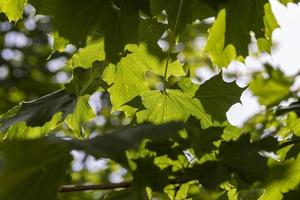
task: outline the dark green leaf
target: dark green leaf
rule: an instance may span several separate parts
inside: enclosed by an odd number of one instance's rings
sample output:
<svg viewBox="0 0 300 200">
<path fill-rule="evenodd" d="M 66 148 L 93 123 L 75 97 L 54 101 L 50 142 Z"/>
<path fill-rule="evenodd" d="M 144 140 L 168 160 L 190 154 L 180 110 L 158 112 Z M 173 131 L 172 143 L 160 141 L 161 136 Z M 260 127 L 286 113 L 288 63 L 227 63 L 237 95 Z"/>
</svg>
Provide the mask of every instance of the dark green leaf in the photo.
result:
<svg viewBox="0 0 300 200">
<path fill-rule="evenodd" d="M 293 102 L 288 105 L 290 106 L 286 106 L 282 107 L 281 106 L 276 109 L 276 113 L 274 113 L 278 116 L 282 115 L 289 112 L 293 112 L 297 113 L 297 117 L 300 113 L 300 103 L 298 100 L 297 102 Z"/>
<path fill-rule="evenodd" d="M 138 42 L 139 14 L 139 10 L 147 11 L 149 6 L 144 0 L 143 2 L 135 0 L 117 1 L 108 0 L 102 1 L 94 0 L 87 2 L 84 0 L 77 0 L 73 1 L 65 0 L 58 1 L 50 0 L 41 1 L 35 0 L 28 0 L 37 10 L 37 13 L 53 16 L 53 22 L 55 30 L 57 30 L 60 36 L 66 38 L 73 44 L 81 46 L 85 44 L 89 36 L 96 38 L 100 37 L 104 35 L 105 39 L 104 41 L 105 45 L 106 59 L 112 62 L 117 62 L 124 50 L 125 44 Z"/>
<path fill-rule="evenodd" d="M 0 132 L 19 122 L 25 121 L 28 126 L 41 126 L 52 119 L 53 115 L 59 112 L 63 112 L 62 119 L 64 119 L 69 113 L 73 112 L 76 103 L 76 99 L 74 95 L 67 94 L 65 90 L 60 90 L 55 92 L 35 100 L 30 102 L 26 102 L 22 103 L 19 107 L 13 109 L 6 114 L 5 114 L 0 117 L 0 125 L 1 123 Z"/>
<path fill-rule="evenodd" d="M 168 22 L 168 27 L 174 31 L 175 35 L 176 35 L 184 30 L 187 24 L 191 24 L 193 22 L 198 19 L 201 20 L 214 15 L 215 14 L 215 10 L 209 6 L 202 2 L 197 0 L 150 0 L 151 4 L 152 12 L 156 15 L 160 13 L 164 10 L 166 11 Z"/>
<path fill-rule="evenodd" d="M 227 142 L 222 143 L 219 150 L 218 160 L 226 166 L 231 170 L 235 172 L 244 180 L 250 182 L 266 178 L 268 170 L 267 162 L 267 158 L 263 157 L 258 153 L 263 150 L 265 150 L 260 148 L 262 142 L 260 141 L 256 143 L 251 143 L 248 135 L 242 135 L 237 141 L 233 141 Z"/>
<path fill-rule="evenodd" d="M 135 7 L 139 5 L 134 5 L 135 0 L 129 0 L 125 1 L 124 0 L 120 1 L 115 1 L 114 9 L 106 16 L 106 21 L 104 23 L 105 28 L 104 32 L 105 40 L 105 50 L 108 60 L 112 62 L 118 62 L 120 54 L 124 52 L 124 46 L 128 43 L 137 43 L 138 41 L 139 17 L 138 8 Z"/>
<path fill-rule="evenodd" d="M 300 191 L 298 190 L 292 190 L 287 193 L 285 194 L 284 195 L 283 199 L 286 200 L 298 200 L 300 195 Z"/>
<path fill-rule="evenodd" d="M 210 79 L 200 86 L 198 90 L 195 95 L 195 97 L 199 98 L 206 112 L 212 116 L 216 120 L 222 122 L 226 120 L 226 113 L 233 104 L 240 102 L 240 97 L 245 88 L 241 88 L 237 86 L 235 82 L 227 83 L 222 79 L 222 72 Z"/>
<path fill-rule="evenodd" d="M 66 171 L 69 166 L 71 161 L 71 157 L 69 154 L 69 149 L 64 142 L 54 143 L 50 140 L 40 139 L 41 140 L 23 141 L 13 141 L 5 142 L 0 144 L 0 199 L 11 200 L 52 200 L 57 199 L 57 193 L 59 188 L 66 176 Z"/>
<path fill-rule="evenodd" d="M 188 136 L 187 140 L 188 140 L 190 145 L 189 145 L 195 152 L 195 153 L 199 158 L 208 153 L 210 153 L 215 149 L 217 149 L 216 145 L 212 144 L 216 141 L 221 139 L 221 136 L 223 132 L 223 128 L 221 127 L 211 127 L 206 129 L 202 129 L 200 123 L 200 121 L 193 117 L 190 117 L 186 124 L 186 130 L 188 134 Z"/>
<path fill-rule="evenodd" d="M 269 171 L 267 180 L 266 180 L 261 184 L 259 186 L 260 188 L 264 188 L 265 190 L 264 195 L 259 199 L 264 200 L 270 200 L 268 199 L 277 200 L 281 200 L 283 197 L 283 193 L 286 193 L 291 190 L 296 188 L 298 186 L 300 179 L 300 160 L 298 156 L 296 159 L 290 159 L 288 160 L 275 163 L 273 165 Z"/>
<path fill-rule="evenodd" d="M 205 49 L 209 54 L 213 62 L 221 67 L 226 67 L 234 59 L 238 56 L 246 57 L 248 54 L 248 44 L 251 42 L 250 33 L 252 30 L 255 34 L 256 38 L 260 38 L 265 37 L 266 33 L 265 31 L 264 18 L 265 12 L 264 6 L 269 2 L 266 0 L 254 0 L 250 1 L 238 0 L 228 0 L 224 6 L 224 8 L 219 13 L 214 24 L 209 32 L 208 42 Z M 219 2 L 223 3 L 224 1 Z"/>
<path fill-rule="evenodd" d="M 171 171 L 170 168 L 161 169 L 156 165 L 154 163 L 154 159 L 152 158 L 147 157 L 145 158 L 141 158 L 134 161 L 137 165 L 137 169 L 135 169 L 133 173 L 134 183 L 136 186 L 141 188 L 150 187 L 153 191 L 157 191 L 162 192 L 164 188 L 169 182 L 168 178 Z"/>
<path fill-rule="evenodd" d="M 125 190 L 115 191 L 110 193 L 103 199 L 106 200 L 147 200 L 149 199 L 147 194 L 145 190 L 141 190 L 137 188 L 130 188 Z"/>
<path fill-rule="evenodd" d="M 209 188 L 215 188 L 225 181 L 229 179 L 230 175 L 229 171 L 221 164 L 215 161 L 210 161 L 202 164 L 198 164 L 194 166 L 191 168 L 185 169 L 185 171 L 183 175 L 179 173 L 181 178 L 182 177 L 189 179 L 198 179 L 199 181 L 204 187 Z"/>
<path fill-rule="evenodd" d="M 86 141 L 70 141 L 71 145 L 76 149 L 80 150 L 84 150 L 97 158 L 102 157 L 110 158 L 126 166 L 126 155 L 125 157 L 126 150 L 133 149 L 137 148 L 140 143 L 143 139 L 149 139 L 155 141 L 163 141 L 176 136 L 178 134 L 177 132 L 183 128 L 183 123 L 169 123 L 164 125 L 143 125 L 129 128 L 125 128 L 114 132 L 109 134 L 106 134 L 102 136 L 98 136 L 90 140 Z"/>
<path fill-rule="evenodd" d="M 101 86 L 107 87 L 106 86 L 106 84 L 101 80 L 102 72 L 107 65 L 107 62 L 102 61 L 104 62 L 96 62 L 94 63 L 92 68 L 87 69 L 81 68 L 79 67 L 74 69 L 73 76 L 73 78 L 69 84 L 68 82 L 65 86 L 67 92 L 78 97 L 78 96 L 82 96 L 88 94 L 92 94 Z"/>
<path fill-rule="evenodd" d="M 155 19 L 144 19 L 146 20 L 142 20 L 139 27 L 139 40 L 144 43 L 147 44 L 147 49 L 148 47 L 149 52 L 160 57 L 164 58 L 166 55 L 159 46 L 158 43 L 158 41 L 163 34 L 167 28 L 167 25 L 162 23 L 157 22 L 157 20 Z"/>
</svg>

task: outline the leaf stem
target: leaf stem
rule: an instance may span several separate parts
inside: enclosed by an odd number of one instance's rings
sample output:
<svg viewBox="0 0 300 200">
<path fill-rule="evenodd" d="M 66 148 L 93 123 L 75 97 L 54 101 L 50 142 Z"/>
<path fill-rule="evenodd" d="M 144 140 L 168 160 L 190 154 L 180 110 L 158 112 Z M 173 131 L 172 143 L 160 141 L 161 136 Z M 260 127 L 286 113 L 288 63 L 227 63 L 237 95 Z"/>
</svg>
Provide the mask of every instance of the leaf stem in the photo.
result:
<svg viewBox="0 0 300 200">
<path fill-rule="evenodd" d="M 182 8 L 183 2 L 183 0 L 181 0 L 180 3 L 176 18 L 175 24 L 174 27 L 174 33 L 176 36 L 176 32 L 178 23 Z"/>
<path fill-rule="evenodd" d="M 170 52 L 167 53 L 167 58 L 165 67 L 164 76 L 164 92 L 166 92 L 167 86 L 166 87 L 167 83 L 167 77 L 168 69 L 170 58 Z"/>
<path fill-rule="evenodd" d="M 166 88 L 167 82 L 167 78 L 168 68 L 170 60 L 170 50 L 173 48 L 170 46 L 169 50 L 168 50 L 166 63 L 165 67 L 164 76 L 164 93 L 166 92 L 167 86 Z M 183 2 L 183 0 L 180 0 L 180 2 L 176 18 L 173 31 L 174 31 L 174 35 L 176 35 L 176 30 L 178 25 L 179 19 L 181 13 Z"/>
<path fill-rule="evenodd" d="M 295 138 L 297 139 L 293 139 L 285 142 L 281 144 L 280 144 L 278 149 L 280 149 L 293 144 L 297 144 L 300 143 L 300 138 Z"/>
</svg>

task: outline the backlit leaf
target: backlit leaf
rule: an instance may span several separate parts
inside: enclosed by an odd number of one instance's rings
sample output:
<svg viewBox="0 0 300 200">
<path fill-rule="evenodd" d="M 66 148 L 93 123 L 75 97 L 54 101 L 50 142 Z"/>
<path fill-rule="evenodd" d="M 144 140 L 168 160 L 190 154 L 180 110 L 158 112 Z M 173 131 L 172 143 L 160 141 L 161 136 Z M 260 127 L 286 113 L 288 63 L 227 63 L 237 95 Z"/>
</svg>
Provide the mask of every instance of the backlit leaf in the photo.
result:
<svg viewBox="0 0 300 200">
<path fill-rule="evenodd" d="M 2 12 L 6 14 L 6 15 L 10 22 L 11 21 L 15 21 L 15 22 L 22 18 L 23 10 L 24 7 L 27 2 L 27 0 L 0 0 L 0 13 Z"/>
<path fill-rule="evenodd" d="M 147 121 L 152 122 L 157 124 L 164 123 L 175 120 L 187 120 L 190 115 L 194 116 L 201 120 L 202 127 L 208 127 L 212 125 L 212 122 L 210 116 L 206 114 L 200 102 L 196 99 L 194 99 L 187 95 L 179 91 L 173 90 L 167 90 L 166 92 L 154 91 L 150 91 L 146 93 L 142 94 L 143 103 L 147 110 L 143 110 L 137 113 L 137 118 L 139 123 Z"/>
<path fill-rule="evenodd" d="M 69 127 L 71 129 L 79 136 L 86 136 L 85 133 L 84 127 L 85 123 L 91 120 L 96 117 L 96 115 L 92 108 L 90 107 L 89 102 L 89 95 L 85 95 L 80 97 L 79 98 L 76 105 L 75 109 L 73 113 L 68 115 L 65 121 Z"/>
</svg>

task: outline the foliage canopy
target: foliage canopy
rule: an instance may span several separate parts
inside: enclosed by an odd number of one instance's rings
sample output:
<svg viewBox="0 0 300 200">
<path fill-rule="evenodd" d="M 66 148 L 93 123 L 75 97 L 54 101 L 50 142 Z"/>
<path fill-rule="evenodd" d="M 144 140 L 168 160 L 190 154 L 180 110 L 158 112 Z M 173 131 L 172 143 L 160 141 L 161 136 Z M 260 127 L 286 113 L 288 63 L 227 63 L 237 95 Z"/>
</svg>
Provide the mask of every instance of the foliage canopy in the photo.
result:
<svg viewBox="0 0 300 200">
<path fill-rule="evenodd" d="M 102 199 L 106 200 L 135 199 L 167 200 L 200 199 L 259 200 L 295 199 L 299 196 L 300 170 L 299 142 L 300 129 L 298 90 L 291 90 L 297 76 L 287 77 L 278 69 L 266 64 L 264 70 L 253 74 L 248 87 L 239 87 L 236 82 L 227 82 L 222 78 L 226 75 L 222 71 L 234 61 L 243 62 L 247 56 L 257 56 L 264 52 L 270 52 L 272 45 L 272 33 L 278 26 L 268 0 L 88 0 L 0 0 L 0 43 L 1 47 L 0 64 L 0 73 L 6 70 L 8 75 L 0 76 L 0 132 L 0 199 L 9 200 Z M 262 106 L 262 112 L 252 117 L 241 128 L 228 123 L 226 113 L 233 104 L 240 103 L 241 94 L 246 90 L 251 90 Z M 218 73 L 205 82 L 197 76 L 196 68 L 206 66 Z M 89 170 L 88 160 L 99 159 L 105 163 L 100 170 Z M 11 34 L 15 37 L 25 37 L 26 44 L 8 42 Z M 54 68 L 50 62 L 63 60 L 64 65 L 59 69 Z M 107 189 L 88 192 L 79 191 L 90 189 L 87 184 L 94 184 L 95 189 Z M 249 43 L 257 45 L 257 53 L 249 51 Z M 112 184 L 113 178 L 118 177 L 126 182 Z M 68 81 L 59 81 L 59 75 L 70 76 Z M 78 168 L 78 155 L 83 155 Z M 199 39 L 205 40 L 204 45 L 199 45 Z M 9 53 L 20 57 L 8 57 Z M 76 193 L 64 193 L 71 190 Z M 50 50 L 49 37 L 52 42 Z"/>
</svg>

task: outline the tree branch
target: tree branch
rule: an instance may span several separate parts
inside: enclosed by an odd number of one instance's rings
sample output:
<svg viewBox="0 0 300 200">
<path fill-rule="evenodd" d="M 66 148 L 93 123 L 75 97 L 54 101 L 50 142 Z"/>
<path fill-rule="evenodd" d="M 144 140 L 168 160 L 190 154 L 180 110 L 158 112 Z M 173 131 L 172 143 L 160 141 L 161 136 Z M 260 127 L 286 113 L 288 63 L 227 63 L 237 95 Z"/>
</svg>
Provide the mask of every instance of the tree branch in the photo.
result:
<svg viewBox="0 0 300 200">
<path fill-rule="evenodd" d="M 91 190 L 107 190 L 123 188 L 128 188 L 132 186 L 134 182 L 130 181 L 125 181 L 127 182 L 115 183 L 101 184 L 83 185 L 63 185 L 59 190 L 59 192 L 63 193 L 70 192 L 77 192 Z M 180 184 L 185 183 L 196 179 L 173 179 L 169 181 L 169 184 Z"/>
<path fill-rule="evenodd" d="M 90 190 L 107 190 L 121 188 L 129 188 L 132 184 L 132 182 L 123 182 L 119 183 L 112 183 L 104 184 L 86 185 L 63 185 L 59 190 L 59 192 L 65 193 L 66 192 L 74 192 Z"/>
</svg>

